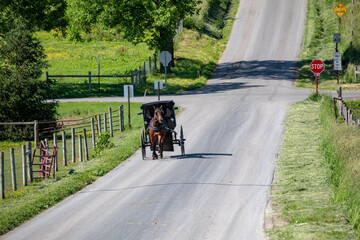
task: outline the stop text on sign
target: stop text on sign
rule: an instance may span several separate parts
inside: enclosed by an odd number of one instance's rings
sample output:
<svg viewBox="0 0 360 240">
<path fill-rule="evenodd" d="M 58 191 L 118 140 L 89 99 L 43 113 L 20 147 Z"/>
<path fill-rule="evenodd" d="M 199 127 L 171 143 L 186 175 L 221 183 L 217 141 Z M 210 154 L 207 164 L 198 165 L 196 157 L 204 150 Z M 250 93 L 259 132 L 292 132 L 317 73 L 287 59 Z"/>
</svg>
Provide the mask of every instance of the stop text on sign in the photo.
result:
<svg viewBox="0 0 360 240">
<path fill-rule="evenodd" d="M 317 70 L 318 69 L 323 69 L 324 67 L 324 65 L 322 64 L 313 64 L 311 67 L 311 69 Z"/>
<path fill-rule="evenodd" d="M 315 60 L 311 62 L 310 67 L 311 71 L 316 75 L 318 76 L 325 68 L 325 64 L 320 60 Z"/>
</svg>

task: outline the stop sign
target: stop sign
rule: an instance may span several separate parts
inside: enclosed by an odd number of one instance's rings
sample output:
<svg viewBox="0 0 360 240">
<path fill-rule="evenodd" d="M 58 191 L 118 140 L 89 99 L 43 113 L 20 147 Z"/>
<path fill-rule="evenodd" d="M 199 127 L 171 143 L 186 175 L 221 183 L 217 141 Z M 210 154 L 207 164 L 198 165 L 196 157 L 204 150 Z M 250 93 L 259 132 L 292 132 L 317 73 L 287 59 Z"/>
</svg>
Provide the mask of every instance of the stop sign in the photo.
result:
<svg viewBox="0 0 360 240">
<path fill-rule="evenodd" d="M 325 69 L 325 63 L 324 65 L 323 61 L 319 60 L 313 60 L 310 65 L 310 68 L 313 73 L 318 76 L 319 76 L 321 72 Z"/>
</svg>

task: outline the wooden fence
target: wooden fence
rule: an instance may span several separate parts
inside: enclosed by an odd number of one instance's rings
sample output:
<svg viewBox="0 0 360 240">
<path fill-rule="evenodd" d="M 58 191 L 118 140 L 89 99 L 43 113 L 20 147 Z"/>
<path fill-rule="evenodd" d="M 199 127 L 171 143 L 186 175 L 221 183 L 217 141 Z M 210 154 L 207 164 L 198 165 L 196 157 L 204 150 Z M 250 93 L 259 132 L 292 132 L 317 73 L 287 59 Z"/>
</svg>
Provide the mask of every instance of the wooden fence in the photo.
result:
<svg viewBox="0 0 360 240">
<path fill-rule="evenodd" d="M 345 102 L 342 97 L 342 90 L 340 86 L 338 92 L 338 97 L 333 98 L 334 106 L 335 118 L 337 119 L 340 117 L 342 117 L 345 123 L 355 125 L 360 126 L 360 120 L 358 119 L 354 119 L 354 117 L 351 109 L 348 108 Z"/>
<path fill-rule="evenodd" d="M 129 74 L 119 75 L 113 74 L 115 75 L 93 75 L 90 70 L 87 75 L 52 75 L 47 72 L 46 73 L 46 81 L 47 81 L 51 78 L 88 78 L 89 88 L 89 92 L 92 92 L 92 79 L 95 78 L 131 78 L 131 84 L 135 86 L 139 86 L 142 83 L 146 82 L 146 75 L 152 75 L 152 74 L 157 67 L 159 59 L 155 53 L 152 59 L 150 56 L 148 61 L 144 61 L 143 64 Z"/>
<path fill-rule="evenodd" d="M 90 144 L 93 150 L 96 146 L 96 136 L 104 132 L 109 132 L 111 138 L 115 131 L 123 132 L 125 128 L 123 106 L 120 104 L 119 109 L 115 110 L 110 109 L 107 113 L 93 115 L 82 119 L 68 120 L 62 120 L 47 122 L 34 121 L 26 124 L 34 124 L 35 144 L 34 151 L 40 140 L 44 140 L 49 149 L 51 138 L 53 146 L 58 146 L 59 150 L 56 152 L 54 168 L 57 172 L 59 163 L 65 166 L 70 162 L 80 162 L 89 160 L 89 154 L 90 150 L 88 141 L 91 137 L 92 144 Z M 22 185 L 25 186 L 34 179 L 32 163 L 32 159 L 33 155 L 31 143 L 30 142 L 22 146 L 22 152 L 10 147 L 10 164 L 6 164 L 4 152 L 0 152 L 0 196 L 2 200 L 5 196 L 6 188 L 5 186 L 10 184 L 5 184 L 11 175 L 11 180 L 12 190 L 16 192 L 18 184 L 22 181 Z M 21 154 L 22 161 L 16 161 L 17 155 Z M 62 163 L 59 162 L 60 156 L 62 157 Z M 70 146 L 67 140 L 71 140 Z M 18 179 L 20 174 L 22 180 Z"/>
</svg>

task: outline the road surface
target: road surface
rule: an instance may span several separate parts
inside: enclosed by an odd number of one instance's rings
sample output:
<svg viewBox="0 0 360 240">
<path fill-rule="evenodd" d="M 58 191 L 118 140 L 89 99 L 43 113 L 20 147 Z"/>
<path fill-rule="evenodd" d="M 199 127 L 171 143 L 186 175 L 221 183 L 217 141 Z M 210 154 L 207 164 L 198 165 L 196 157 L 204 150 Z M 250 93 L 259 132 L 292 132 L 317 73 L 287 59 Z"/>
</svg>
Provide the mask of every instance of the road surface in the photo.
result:
<svg viewBox="0 0 360 240">
<path fill-rule="evenodd" d="M 136 240 L 140 239 L 185 240 L 211 239 L 215 240 L 250 239 L 265 239 L 263 229 L 265 208 L 267 203 L 278 151 L 281 145 L 281 136 L 284 130 L 283 123 L 289 104 L 304 99 L 310 91 L 296 89 L 292 87 L 296 69 L 296 60 L 299 56 L 303 35 L 306 11 L 306 0 L 241 0 L 237 16 L 227 48 L 215 73 L 207 86 L 201 89 L 175 96 L 168 96 L 161 99 L 172 99 L 184 109 L 177 119 L 178 127 L 183 126 L 186 140 L 186 157 L 180 157 L 180 148 L 176 147 L 176 153 L 165 152 L 164 160 L 141 160 L 141 152 L 137 153 L 123 164 L 90 186 L 9 233 L 0 239 L 107 239 Z M 104 98 L 103 101 L 114 101 L 114 98 Z M 156 100 L 150 96 L 147 101 Z"/>
</svg>

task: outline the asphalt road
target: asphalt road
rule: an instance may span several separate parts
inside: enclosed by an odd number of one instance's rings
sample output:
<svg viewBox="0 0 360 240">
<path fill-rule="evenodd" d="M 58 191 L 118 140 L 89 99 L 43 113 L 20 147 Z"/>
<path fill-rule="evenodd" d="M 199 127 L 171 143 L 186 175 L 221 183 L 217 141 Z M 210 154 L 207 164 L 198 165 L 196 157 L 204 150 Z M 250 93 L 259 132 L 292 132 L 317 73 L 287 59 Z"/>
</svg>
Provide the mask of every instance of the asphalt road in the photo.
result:
<svg viewBox="0 0 360 240">
<path fill-rule="evenodd" d="M 296 60 L 300 52 L 306 13 L 306 0 L 241 0 L 237 16 L 227 48 L 214 75 L 205 88 L 175 96 L 167 96 L 162 99 L 172 99 L 184 109 L 177 119 L 178 127 L 183 126 L 186 140 L 186 156 L 181 158 L 179 146 L 174 153 L 165 152 L 165 158 L 161 160 L 142 160 L 140 151 L 123 164 L 82 191 L 14 230 L 0 239 L 122 239 L 135 240 L 140 239 L 185 240 L 212 239 L 216 240 L 249 239 L 264 239 L 263 229 L 265 208 L 267 203 L 278 151 L 281 146 L 281 136 L 284 130 L 283 123 L 289 104 L 304 99 L 310 92 L 292 87 L 296 69 Z M 115 101 L 124 99 L 104 98 L 101 101 Z M 149 96 L 146 101 L 156 100 Z"/>
</svg>

